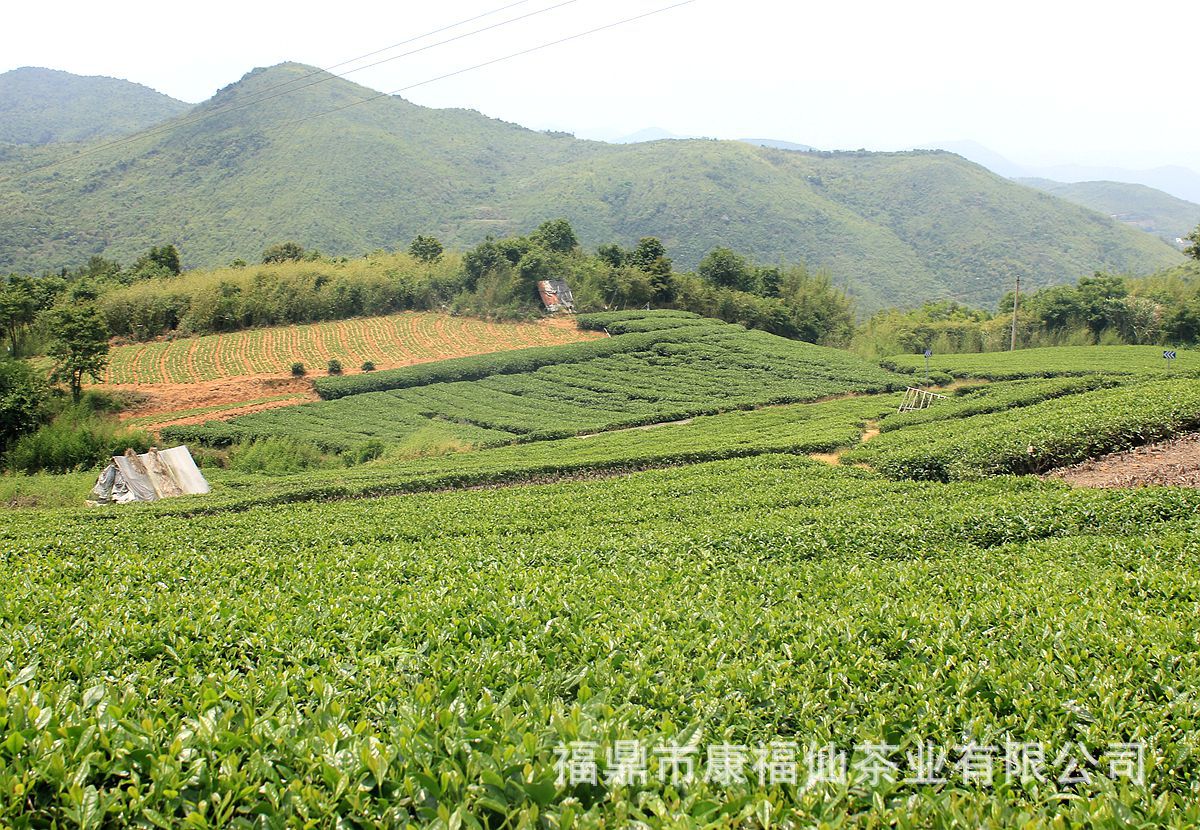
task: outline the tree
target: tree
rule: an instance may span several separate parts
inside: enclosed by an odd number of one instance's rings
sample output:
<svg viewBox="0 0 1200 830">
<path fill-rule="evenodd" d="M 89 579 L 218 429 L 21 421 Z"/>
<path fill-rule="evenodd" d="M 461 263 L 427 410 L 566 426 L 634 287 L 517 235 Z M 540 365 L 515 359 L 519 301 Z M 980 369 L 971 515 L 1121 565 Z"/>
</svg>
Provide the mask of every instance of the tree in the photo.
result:
<svg viewBox="0 0 1200 830">
<path fill-rule="evenodd" d="M 1200 260 L 1200 225 L 1194 230 L 1184 239 L 1192 244 L 1184 249 L 1184 253 L 1193 259 Z"/>
<path fill-rule="evenodd" d="M 747 260 L 729 248 L 719 247 L 709 253 L 699 264 L 698 273 L 705 280 L 715 285 L 743 291 L 751 291 L 755 288 L 754 271 Z"/>
<path fill-rule="evenodd" d="M 466 278 L 465 283 L 467 290 L 473 291 L 481 278 L 497 269 L 501 264 L 508 262 L 502 250 L 496 240 L 490 236 L 473 249 L 465 254 L 463 261 L 463 267 Z"/>
<path fill-rule="evenodd" d="M 178 249 L 173 245 L 167 245 L 162 247 L 153 247 L 145 254 L 140 257 L 126 274 L 126 281 L 175 276 L 181 273 L 181 263 Z M 101 260 L 94 268 L 90 266 L 88 275 L 95 277 L 102 277 L 105 260 Z"/>
<path fill-rule="evenodd" d="M 607 244 L 597 247 L 597 257 L 612 268 L 619 268 L 625 265 L 631 253 L 626 251 L 617 244 Z"/>
<path fill-rule="evenodd" d="M 42 378 L 24 361 L 0 359 L 0 453 L 4 452 L 21 435 L 35 430 L 41 423 L 48 391 Z"/>
<path fill-rule="evenodd" d="M 578 245 L 578 241 L 572 227 L 566 219 L 558 219 L 545 222 L 536 230 L 532 236 L 533 241 L 551 251 L 562 253 L 567 253 L 575 249 Z"/>
<path fill-rule="evenodd" d="M 419 235 L 410 244 L 409 252 L 413 257 L 426 264 L 432 264 L 438 262 L 442 257 L 444 250 L 442 243 L 434 237 Z"/>
<path fill-rule="evenodd" d="M 118 278 L 121 273 L 121 264 L 98 255 L 90 257 L 88 263 L 77 271 L 78 277 L 96 280 L 110 280 Z"/>
<path fill-rule="evenodd" d="M 173 245 L 168 244 L 160 248 L 156 247 L 152 248 L 147 256 L 147 258 L 150 262 L 175 275 L 181 274 L 181 259 L 177 248 Z"/>
<path fill-rule="evenodd" d="M 296 242 L 289 241 L 271 246 L 264 251 L 262 260 L 264 264 L 291 262 L 297 262 L 303 260 L 305 256 L 305 249 Z"/>
<path fill-rule="evenodd" d="M 37 302 L 31 281 L 20 278 L 11 278 L 0 292 L 0 324 L 9 339 L 9 349 L 11 357 L 17 357 L 21 336 L 25 330 L 34 320 L 37 309 Z"/>
<path fill-rule="evenodd" d="M 78 403 L 81 397 L 82 383 L 85 376 L 99 382 L 103 371 L 107 364 L 109 347 L 107 327 L 102 316 L 93 304 L 59 306 L 46 312 L 46 328 L 53 336 L 48 352 L 54 363 L 51 380 L 68 383 L 74 403 Z"/>
<path fill-rule="evenodd" d="M 643 237 L 629 256 L 629 263 L 645 272 L 660 276 L 670 275 L 672 268 L 672 260 L 666 256 L 666 249 L 662 242 L 654 237 Z"/>
</svg>

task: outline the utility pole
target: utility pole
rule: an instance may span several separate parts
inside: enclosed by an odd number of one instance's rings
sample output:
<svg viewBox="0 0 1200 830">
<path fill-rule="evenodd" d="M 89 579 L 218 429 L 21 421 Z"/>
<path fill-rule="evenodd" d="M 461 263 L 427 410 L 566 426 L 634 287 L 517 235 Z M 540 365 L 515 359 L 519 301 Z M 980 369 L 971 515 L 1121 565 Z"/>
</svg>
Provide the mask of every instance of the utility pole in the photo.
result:
<svg viewBox="0 0 1200 830">
<path fill-rule="evenodd" d="M 1014 303 L 1010 347 L 1010 351 L 1015 351 L 1017 334 L 1017 319 L 1021 283 L 1020 274 L 1016 275 L 1016 290 L 1014 296 Z"/>
</svg>

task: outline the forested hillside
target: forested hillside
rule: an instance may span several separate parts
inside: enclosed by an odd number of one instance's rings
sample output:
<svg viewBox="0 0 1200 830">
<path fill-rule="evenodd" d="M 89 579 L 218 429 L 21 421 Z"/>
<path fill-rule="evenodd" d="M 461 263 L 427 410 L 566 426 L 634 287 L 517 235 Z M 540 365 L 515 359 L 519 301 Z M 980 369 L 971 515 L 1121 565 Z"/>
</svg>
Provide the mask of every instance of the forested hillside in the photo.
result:
<svg viewBox="0 0 1200 830">
<path fill-rule="evenodd" d="M 713 247 L 727 245 L 768 263 L 781 259 L 829 269 L 837 285 L 848 286 L 864 310 L 942 297 L 988 306 L 1000 298 L 1016 269 L 1047 283 L 1066 282 L 1099 269 L 1145 273 L 1182 260 L 1169 246 L 1088 210 L 1016 185 L 949 153 L 797 153 L 734 142 L 676 141 L 617 146 L 534 132 L 463 110 L 432 110 L 337 79 L 315 84 L 311 67 L 286 64 L 250 73 L 165 131 L 66 162 L 62 148 L 10 149 L 0 163 L 0 270 L 36 271 L 74 266 L 96 253 L 125 260 L 152 245 L 173 242 L 184 252 L 186 266 L 225 264 L 236 258 L 253 259 L 269 244 L 289 238 L 328 254 L 358 254 L 405 243 L 418 233 L 432 233 L 460 250 L 493 235 L 510 235 L 558 215 L 570 219 L 585 246 L 659 236 L 682 266 L 692 267 Z"/>
<path fill-rule="evenodd" d="M 1172 244 L 1184 237 L 1200 224 L 1200 204 L 1177 198 L 1160 190 L 1139 184 L 1105 181 L 1065 183 L 1042 179 L 1018 179 L 1022 183 L 1091 209 L 1110 215 L 1120 221 L 1155 235 Z"/>
<path fill-rule="evenodd" d="M 41 145 L 63 142 L 77 142 L 126 135 L 162 122 L 189 109 L 190 105 L 135 83 L 108 77 L 85 77 L 50 69 L 25 67 L 0 74 L 0 144 Z"/>
</svg>

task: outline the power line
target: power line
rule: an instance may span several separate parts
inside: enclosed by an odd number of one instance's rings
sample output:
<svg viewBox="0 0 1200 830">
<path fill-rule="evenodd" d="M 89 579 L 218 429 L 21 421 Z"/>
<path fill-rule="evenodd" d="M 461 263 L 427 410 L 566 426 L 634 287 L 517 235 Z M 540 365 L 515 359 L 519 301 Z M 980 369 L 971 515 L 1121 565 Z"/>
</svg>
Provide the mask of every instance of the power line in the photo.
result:
<svg viewBox="0 0 1200 830">
<path fill-rule="evenodd" d="M 32 174 L 153 136 L 196 124 L 210 118 L 246 109 L 289 94 L 357 72 L 490 31 L 576 3 L 581 0 L 562 0 L 562 2 L 480 28 L 350 70 L 340 75 L 319 69 L 256 92 L 254 99 L 210 110 L 180 121 L 171 121 L 138 133 L 87 149 L 73 155 L 25 170 L 10 179 Z M 531 1 L 520 0 L 485 13 L 426 33 L 335 65 L 334 68 L 358 61 L 501 12 Z M 323 76 L 318 80 L 271 95 L 265 94 L 300 82 L 317 75 Z"/>
<path fill-rule="evenodd" d="M 430 78 L 387 92 L 376 95 L 279 125 L 275 128 L 289 127 L 377 100 L 391 97 L 416 88 L 520 57 L 637 21 L 697 2 L 697 0 L 681 0 L 675 3 L 549 42 L 477 64 Z"/>
</svg>

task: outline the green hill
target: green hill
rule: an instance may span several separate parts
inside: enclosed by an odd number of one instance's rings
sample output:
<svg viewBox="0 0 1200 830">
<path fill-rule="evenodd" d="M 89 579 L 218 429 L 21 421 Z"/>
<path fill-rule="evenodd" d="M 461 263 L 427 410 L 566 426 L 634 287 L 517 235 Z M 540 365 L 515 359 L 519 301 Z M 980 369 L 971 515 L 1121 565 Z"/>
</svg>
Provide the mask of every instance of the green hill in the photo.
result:
<svg viewBox="0 0 1200 830">
<path fill-rule="evenodd" d="M 195 110 L 216 114 L 196 123 L 190 114 L 169 130 L 32 173 L 19 172 L 62 159 L 63 148 L 11 148 L 0 160 L 0 269 L 37 270 L 74 265 L 97 253 L 129 261 L 152 244 L 179 244 L 188 266 L 221 264 L 236 258 L 253 259 L 268 245 L 290 237 L 329 254 L 352 254 L 405 244 L 417 233 L 433 233 L 454 247 L 474 244 L 489 234 L 523 233 L 549 217 L 566 216 L 586 246 L 613 241 L 631 244 L 644 235 L 660 236 L 681 266 L 691 266 L 716 245 L 729 245 L 766 262 L 786 259 L 828 268 L 859 297 L 862 310 L 945 297 L 991 306 L 1010 281 L 1002 263 L 1022 269 L 1034 285 L 1070 281 L 1099 268 L 1146 273 L 1181 261 L 1181 255 L 1159 241 L 1076 206 L 1007 181 L 951 153 L 797 153 L 734 142 L 695 140 L 617 146 L 532 131 L 464 110 L 430 110 L 391 96 L 310 118 L 377 94 L 340 78 L 265 100 L 264 92 L 315 71 L 296 63 L 254 71 Z"/>
<path fill-rule="evenodd" d="M 1156 236 L 1173 245 L 1200 224 L 1200 204 L 1177 198 L 1160 190 L 1139 184 L 1105 181 L 1066 183 L 1034 178 L 1017 180 L 1022 183 L 1107 215 L 1125 224 L 1131 225 Z"/>
<path fill-rule="evenodd" d="M 135 83 L 108 77 L 85 77 L 51 69 L 26 67 L 0 74 L 0 144 L 41 145 L 65 142 L 78 142 L 127 135 L 167 120 L 189 109 L 190 105 Z"/>
</svg>

